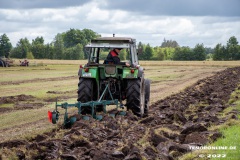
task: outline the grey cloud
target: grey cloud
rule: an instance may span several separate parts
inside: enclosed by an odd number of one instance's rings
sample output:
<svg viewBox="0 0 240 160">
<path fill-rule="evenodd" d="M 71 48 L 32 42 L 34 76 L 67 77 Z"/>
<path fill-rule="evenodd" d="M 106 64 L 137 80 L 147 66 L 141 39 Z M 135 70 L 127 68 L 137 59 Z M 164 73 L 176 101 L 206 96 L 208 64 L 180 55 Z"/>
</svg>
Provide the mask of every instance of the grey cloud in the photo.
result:
<svg viewBox="0 0 240 160">
<path fill-rule="evenodd" d="M 25 9 L 42 8 L 61 8 L 73 6 L 79 6 L 84 4 L 90 2 L 89 0 L 0 0 L 0 9 Z"/>
<path fill-rule="evenodd" d="M 240 9 L 239 11 L 240 1 L 238 0 L 148 0 L 150 1 L 142 0 L 130 0 L 132 1 L 126 0 L 117 1 L 115 0 L 107 0 L 107 6 L 104 6 L 110 9 L 119 9 L 128 11 L 133 12 L 137 12 L 141 14 L 154 15 L 158 15 L 164 16 L 162 15 L 177 16 L 227 16 L 225 17 L 234 16 L 240 16 Z"/>
<path fill-rule="evenodd" d="M 14 46 L 20 38 L 27 37 L 30 41 L 38 36 L 43 36 L 46 42 L 51 42 L 56 34 L 64 32 L 71 28 L 80 29 L 87 28 L 105 36 L 114 33 L 118 36 L 127 36 L 136 38 L 138 42 L 149 43 L 153 46 L 160 46 L 163 38 L 175 40 L 182 46 L 189 46 L 193 47 L 198 43 L 204 43 L 204 45 L 213 47 L 218 43 L 226 43 L 229 37 L 235 35 L 239 41 L 240 15 L 238 9 L 240 0 L 178 0 L 151 0 L 147 1 L 139 0 L 123 0 L 119 1 L 115 0 L 108 0 L 100 1 L 96 0 L 88 1 L 77 0 L 73 1 L 59 0 L 10 0 L 10 2 L 3 2 L 6 0 L 0 0 L 0 35 L 6 32 Z M 183 26 L 179 26 L 180 19 L 187 20 L 193 25 L 188 32 L 181 32 L 188 29 L 188 23 L 182 22 Z M 118 14 L 109 13 L 109 17 L 102 20 L 97 19 L 102 14 L 110 12 Z M 76 7 L 76 11 L 65 7 L 72 6 L 77 6 L 87 4 L 82 7 Z M 89 12 L 95 17 L 89 20 Z M 125 12 L 115 12 L 116 8 Z M 51 8 L 45 10 L 41 8 Z M 115 23 L 118 22 L 118 26 Z"/>
<path fill-rule="evenodd" d="M 220 23 L 224 24 L 222 23 L 229 23 L 239 21 L 240 19 L 239 17 L 206 17 L 208 18 L 204 18 L 202 21 L 202 24 L 209 24 Z"/>
</svg>

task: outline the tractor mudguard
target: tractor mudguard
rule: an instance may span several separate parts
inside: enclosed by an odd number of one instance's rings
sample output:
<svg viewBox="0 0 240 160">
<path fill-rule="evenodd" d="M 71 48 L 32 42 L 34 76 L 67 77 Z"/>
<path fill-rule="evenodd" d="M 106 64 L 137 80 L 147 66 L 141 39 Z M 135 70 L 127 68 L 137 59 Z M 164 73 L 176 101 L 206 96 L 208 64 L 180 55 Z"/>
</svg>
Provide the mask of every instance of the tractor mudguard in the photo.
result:
<svg viewBox="0 0 240 160">
<path fill-rule="evenodd" d="M 82 69 L 81 67 L 78 71 L 78 76 L 81 77 L 82 75 Z"/>
<path fill-rule="evenodd" d="M 81 72 L 81 77 L 86 78 L 94 78 L 98 80 L 99 79 L 98 68 L 96 67 L 86 67 L 82 69 Z"/>
<path fill-rule="evenodd" d="M 142 77 L 142 76 L 144 72 L 144 68 L 143 67 L 139 67 L 138 72 L 138 73 L 137 77 Z"/>
<path fill-rule="evenodd" d="M 124 68 L 123 71 L 123 80 L 124 78 L 129 79 L 134 79 L 138 78 L 139 70 L 135 68 Z"/>
</svg>

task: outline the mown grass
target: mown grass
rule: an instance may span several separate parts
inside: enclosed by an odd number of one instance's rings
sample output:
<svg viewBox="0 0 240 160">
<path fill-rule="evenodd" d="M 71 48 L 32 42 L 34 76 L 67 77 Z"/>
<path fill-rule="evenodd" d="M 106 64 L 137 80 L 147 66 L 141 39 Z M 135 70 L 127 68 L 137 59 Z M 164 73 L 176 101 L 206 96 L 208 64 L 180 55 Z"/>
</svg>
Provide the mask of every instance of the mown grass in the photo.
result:
<svg viewBox="0 0 240 160">
<path fill-rule="evenodd" d="M 10 67 L 4 70 L 4 72 L 0 72 L 0 76 L 4 78 L 0 78 L 0 83 L 3 82 L 1 83 L 16 82 L 13 84 L 0 85 L 0 90 L 3 92 L 0 92 L 0 97 L 7 96 L 17 95 L 22 94 L 26 94 L 34 96 L 40 98 L 44 98 L 49 96 L 49 95 L 45 93 L 50 90 L 53 91 L 57 91 L 63 89 L 66 91 L 76 90 L 78 81 L 77 74 L 78 70 L 77 66 L 73 65 L 50 65 L 48 70 L 42 69 L 42 67 L 37 68 L 37 67 L 32 68 L 30 67 L 24 67 L 27 69 L 22 70 L 18 70 L 19 67 L 12 67 L 10 72 L 7 70 L 11 68 Z M 73 76 L 72 78 L 65 80 L 64 81 L 64 77 L 71 77 L 69 76 Z M 48 78 L 55 78 L 55 80 L 51 81 L 52 80 L 48 80 Z M 28 82 L 23 82 L 26 81 Z"/>
<path fill-rule="evenodd" d="M 27 80 L 37 79 L 54 78 L 61 77 L 65 77 L 70 76 L 77 75 L 78 69 L 79 68 L 78 65 L 46 65 L 48 66 L 32 67 L 26 67 L 22 68 L 20 67 L 16 67 L 0 68 L 0 75 L 1 77 L 0 82 L 15 82 Z"/>
<path fill-rule="evenodd" d="M 49 81 L 43 82 L 25 83 L 18 85 L 4 85 L 0 86 L 0 89 L 4 92 L 0 92 L 0 96 L 2 97 L 7 96 L 11 96 L 23 94 L 31 95 L 37 98 L 48 98 L 49 96 L 48 91 L 70 91 L 77 90 L 77 86 L 78 80 L 74 79 L 70 80 L 66 80 L 64 83 L 61 79 L 61 81 L 56 81 L 49 83 Z"/>
<path fill-rule="evenodd" d="M 46 110 L 51 108 L 48 107 L 44 107 L 40 109 L 35 109 L 31 110 L 27 109 L 23 110 L 18 110 L 13 112 L 1 114 L 0 113 L 1 125 L 0 129 L 3 129 L 16 126 L 17 125 L 21 125 L 26 123 L 27 122 L 29 123 L 34 122 L 41 119 L 46 119 L 47 121 L 47 114 Z"/>
<path fill-rule="evenodd" d="M 14 104 L 12 103 L 8 104 L 0 104 L 0 108 L 13 108 Z"/>
</svg>

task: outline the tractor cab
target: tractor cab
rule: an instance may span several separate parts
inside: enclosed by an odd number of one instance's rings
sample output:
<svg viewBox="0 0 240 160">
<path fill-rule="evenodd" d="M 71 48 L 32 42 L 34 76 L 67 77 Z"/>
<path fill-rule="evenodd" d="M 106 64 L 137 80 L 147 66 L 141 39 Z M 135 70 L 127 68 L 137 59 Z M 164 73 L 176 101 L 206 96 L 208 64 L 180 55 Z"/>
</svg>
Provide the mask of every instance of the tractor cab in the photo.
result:
<svg viewBox="0 0 240 160">
<path fill-rule="evenodd" d="M 79 77 L 90 78 L 95 78 L 96 76 L 96 81 L 102 80 L 107 78 L 110 77 L 114 77 L 118 79 L 131 78 L 135 78 L 140 77 L 143 72 L 143 68 L 139 66 L 138 56 L 136 46 L 136 40 L 131 38 L 119 37 L 102 37 L 92 40 L 89 44 L 85 46 L 85 50 L 88 55 L 88 62 L 84 67 L 80 68 L 79 72 L 78 73 Z M 109 52 L 115 48 L 121 48 L 122 50 L 126 55 L 126 60 L 130 65 L 128 68 L 126 65 L 114 64 L 110 62 L 106 62 L 106 59 Z M 101 59 L 104 52 L 105 54 L 104 59 Z"/>
<path fill-rule="evenodd" d="M 118 48 L 124 49 L 127 54 L 126 57 L 129 61 L 131 65 L 138 65 L 138 59 L 136 51 L 136 43 L 135 39 L 130 38 L 118 37 L 103 37 L 92 40 L 89 44 L 85 46 L 85 49 L 88 55 L 88 61 L 90 64 L 93 63 L 97 63 L 97 64 L 101 63 L 100 61 L 101 53 L 106 52 L 104 53 L 108 52 L 109 53 L 111 49 Z"/>
</svg>

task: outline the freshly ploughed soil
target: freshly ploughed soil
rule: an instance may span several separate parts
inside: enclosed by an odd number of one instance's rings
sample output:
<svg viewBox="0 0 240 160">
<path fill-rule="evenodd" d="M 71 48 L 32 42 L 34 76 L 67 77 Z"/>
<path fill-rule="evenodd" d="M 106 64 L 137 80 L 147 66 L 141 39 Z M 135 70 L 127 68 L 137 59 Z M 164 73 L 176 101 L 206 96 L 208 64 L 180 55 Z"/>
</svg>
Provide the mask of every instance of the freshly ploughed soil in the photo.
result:
<svg viewBox="0 0 240 160">
<path fill-rule="evenodd" d="M 127 112 L 127 116 L 122 116 L 118 115 L 114 118 L 104 114 L 103 120 L 99 121 L 92 119 L 85 121 L 78 117 L 76 122 L 71 128 L 65 129 L 61 127 L 50 132 L 39 135 L 29 140 L 13 140 L 0 143 L 0 148 L 4 148 L 0 155 L 0 159 L 5 156 L 8 150 L 14 152 L 19 159 L 74 159 L 82 160 L 89 159 L 97 160 L 101 159 L 108 160 L 123 159 L 127 160 L 140 159 L 174 159 L 190 151 L 190 146 L 200 146 L 214 141 L 218 138 L 222 136 L 218 131 L 209 131 L 207 127 L 221 124 L 232 118 L 236 118 L 238 113 L 234 112 L 226 117 L 220 118 L 220 113 L 227 107 L 226 103 L 229 99 L 231 94 L 238 86 L 240 79 L 240 66 L 233 68 L 229 68 L 210 77 L 200 80 L 193 85 L 178 93 L 156 102 L 150 106 L 149 116 L 141 119 L 134 116 L 131 112 Z"/>
</svg>

